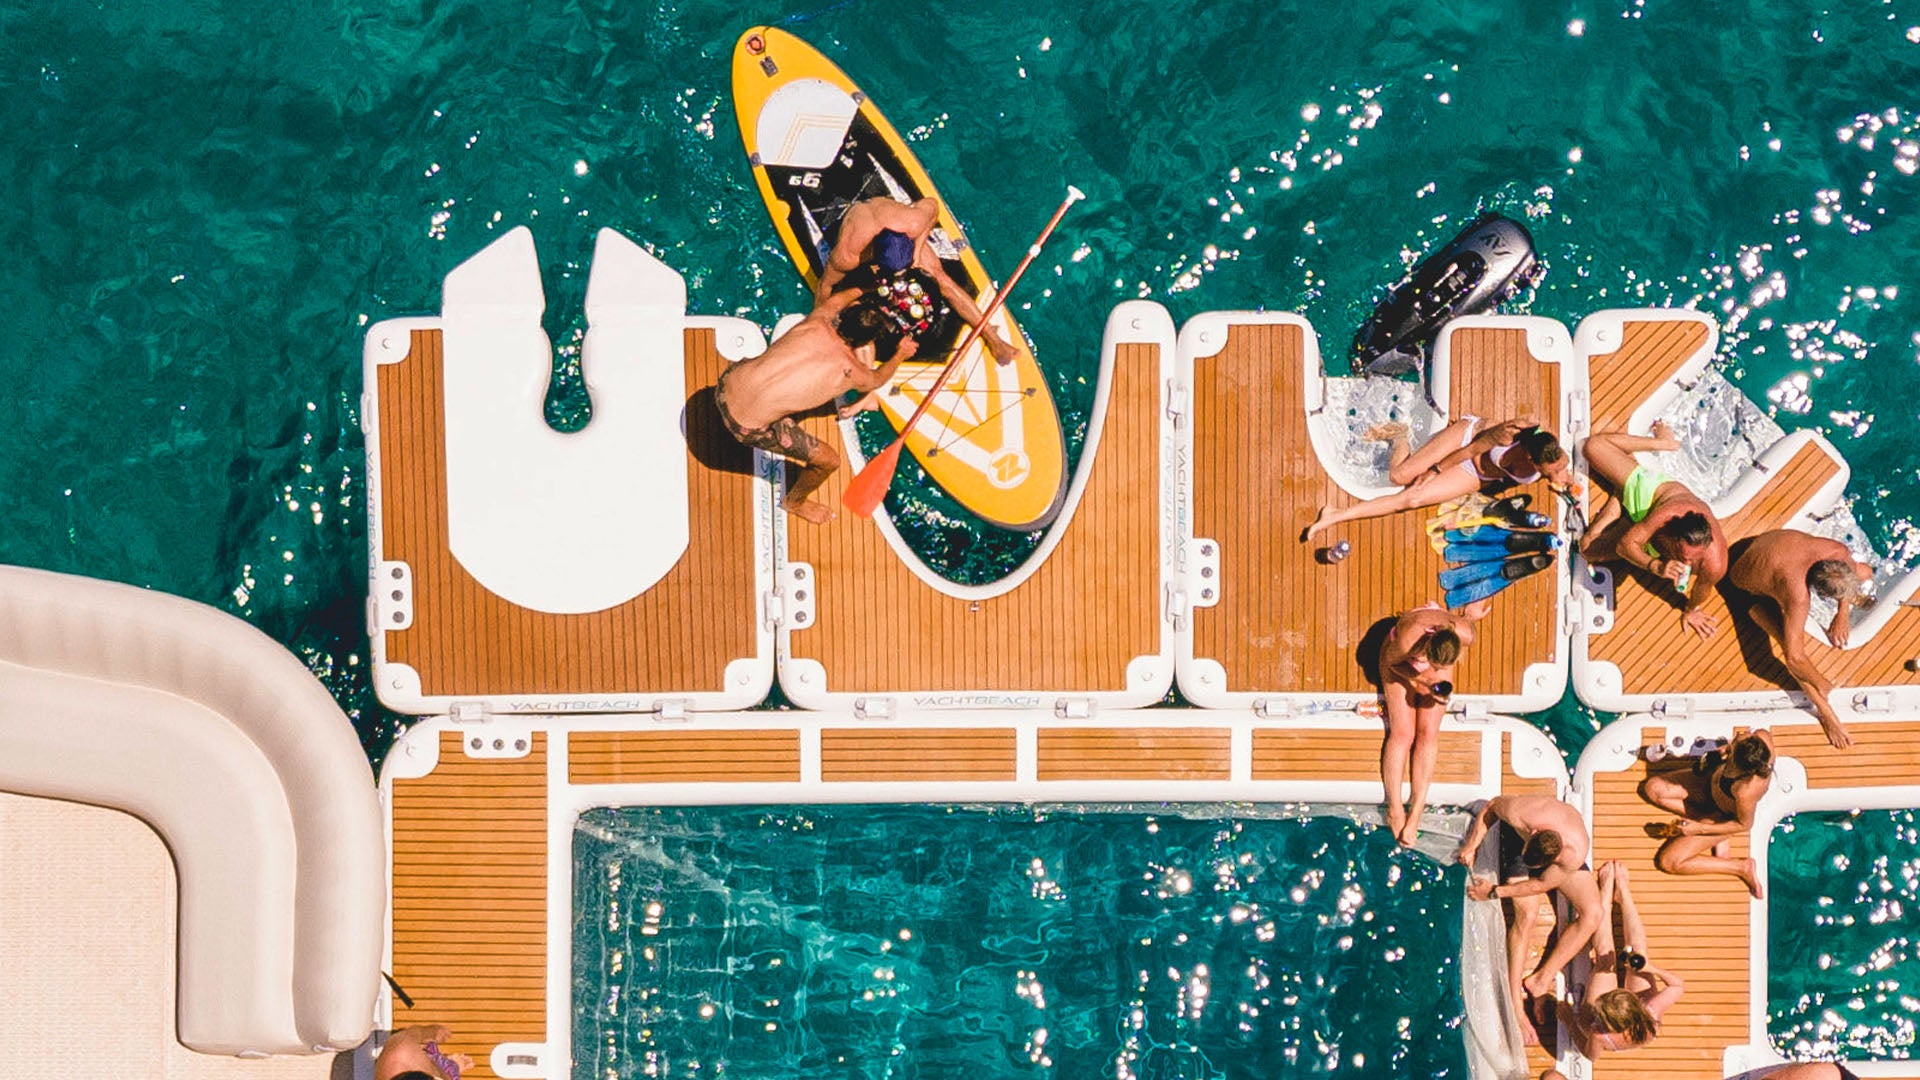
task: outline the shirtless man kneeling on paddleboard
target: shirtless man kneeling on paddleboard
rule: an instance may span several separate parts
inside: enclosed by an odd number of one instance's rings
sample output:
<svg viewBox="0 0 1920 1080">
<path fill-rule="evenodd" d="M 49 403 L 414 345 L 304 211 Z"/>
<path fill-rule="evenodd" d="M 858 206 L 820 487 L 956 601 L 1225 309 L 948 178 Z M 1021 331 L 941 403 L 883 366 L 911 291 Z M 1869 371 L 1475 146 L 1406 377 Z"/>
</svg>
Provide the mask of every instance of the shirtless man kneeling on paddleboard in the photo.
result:
<svg viewBox="0 0 1920 1080">
<path fill-rule="evenodd" d="M 836 449 L 805 431 L 797 420 L 852 390 L 866 396 L 887 383 L 902 362 L 916 354 L 917 342 L 902 335 L 869 292 L 849 288 L 827 299 L 759 356 L 727 366 L 714 387 L 714 401 L 722 421 L 738 441 L 802 465 L 800 476 L 789 486 L 783 504 L 787 511 L 819 525 L 835 516 L 831 507 L 808 498 L 842 462 Z M 890 358 L 875 366 L 882 352 Z M 858 406 L 840 410 L 844 417 Z"/>
<path fill-rule="evenodd" d="M 1677 450 L 1679 442 L 1665 422 L 1659 422 L 1649 438 L 1618 432 L 1596 432 L 1585 441 L 1582 449 L 1591 476 L 1614 496 L 1589 524 L 1580 551 L 1590 564 L 1618 559 L 1671 582 L 1684 599 L 1682 624 L 1704 639 L 1717 632 L 1716 619 L 1699 609 L 1711 589 L 1728 571 L 1728 544 L 1710 507 L 1683 484 L 1637 462 L 1636 452 Z"/>
<path fill-rule="evenodd" d="M 1736 616 L 1743 611 L 1772 638 L 1781 644 L 1786 669 L 1808 698 L 1830 744 L 1842 750 L 1853 744 L 1831 703 L 1832 683 L 1819 672 L 1807 654 L 1805 625 L 1810 608 L 1810 592 L 1815 592 L 1836 602 L 1836 612 L 1826 631 L 1829 643 L 1838 650 L 1849 644 L 1852 607 L 1866 595 L 1862 584 L 1872 578 L 1872 568 L 1856 561 L 1844 543 L 1782 528 L 1734 543 L 1726 599 Z"/>
<path fill-rule="evenodd" d="M 1596 877 L 1587 864 L 1592 841 L 1584 820 L 1570 804 L 1546 795 L 1502 795 L 1490 801 L 1476 817 L 1457 854 L 1458 862 L 1472 867 L 1480 847 L 1497 828 L 1509 846 L 1518 845 L 1518 851 L 1502 850 L 1502 882 L 1478 876 L 1469 884 L 1466 895 L 1475 900 L 1514 898 L 1514 922 L 1509 928 L 1509 978 L 1516 1005 L 1524 1018 L 1530 1015 L 1522 1006 L 1524 996 L 1543 997 L 1551 992 L 1556 974 L 1587 945 L 1598 929 L 1603 907 Z M 1538 917 L 1538 895 L 1557 890 L 1576 913 L 1576 921 L 1559 934 L 1553 948 L 1531 975 L 1520 978 L 1529 940 Z M 1522 1023 L 1529 1045 L 1538 1042 L 1531 1022 Z"/>
<path fill-rule="evenodd" d="M 982 313 L 971 294 L 948 275 L 927 239 L 937 222 L 940 209 L 937 199 L 927 198 L 908 204 L 884 196 L 862 201 L 850 208 L 841 220 L 838 236 L 828 257 L 815 294 L 817 303 L 825 303 L 848 277 L 876 267 L 881 273 L 896 274 L 911 269 L 927 275 L 957 316 L 969 327 L 980 325 Z M 1019 351 L 996 330 L 988 327 L 982 335 L 998 363 L 1012 363 Z"/>
</svg>

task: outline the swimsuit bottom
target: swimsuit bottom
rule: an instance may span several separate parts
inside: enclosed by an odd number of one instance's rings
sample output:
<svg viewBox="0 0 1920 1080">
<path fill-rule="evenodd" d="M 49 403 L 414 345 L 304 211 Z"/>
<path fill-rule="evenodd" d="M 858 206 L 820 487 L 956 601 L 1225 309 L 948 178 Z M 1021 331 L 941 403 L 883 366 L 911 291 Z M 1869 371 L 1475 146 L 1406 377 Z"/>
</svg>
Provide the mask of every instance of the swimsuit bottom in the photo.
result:
<svg viewBox="0 0 1920 1080">
<path fill-rule="evenodd" d="M 783 417 L 762 428 L 745 428 L 737 422 L 726 402 L 726 377 L 733 372 L 730 368 L 721 374 L 715 385 L 714 402 L 720 418 L 733 437 L 741 443 L 803 464 L 817 459 L 826 444 L 804 430 L 799 423 L 790 417 Z"/>
<path fill-rule="evenodd" d="M 1647 517 L 1653 506 L 1654 495 L 1662 484 L 1673 479 L 1648 466 L 1637 465 L 1627 478 L 1620 495 L 1622 508 L 1632 522 L 1638 523 Z"/>
</svg>

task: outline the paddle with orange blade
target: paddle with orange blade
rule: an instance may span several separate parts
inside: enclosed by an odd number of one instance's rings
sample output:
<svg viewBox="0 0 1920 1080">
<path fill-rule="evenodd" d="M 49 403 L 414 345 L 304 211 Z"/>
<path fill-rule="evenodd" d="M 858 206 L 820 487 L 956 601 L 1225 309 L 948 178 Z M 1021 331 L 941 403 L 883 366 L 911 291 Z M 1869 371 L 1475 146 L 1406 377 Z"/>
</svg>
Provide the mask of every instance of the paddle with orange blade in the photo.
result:
<svg viewBox="0 0 1920 1080">
<path fill-rule="evenodd" d="M 1013 288 L 1037 256 L 1072 204 L 1084 198 L 1085 193 L 1069 184 L 1068 193 L 1014 272 L 1000 289 L 977 323 L 963 339 L 931 386 L 920 404 L 886 448 L 871 459 L 851 480 L 842 495 L 842 503 L 851 513 L 869 517 L 882 502 L 894 476 L 907 436 L 933 403 L 934 397 L 954 372 L 961 360 L 986 329 L 991 318 L 1002 307 Z"/>
</svg>

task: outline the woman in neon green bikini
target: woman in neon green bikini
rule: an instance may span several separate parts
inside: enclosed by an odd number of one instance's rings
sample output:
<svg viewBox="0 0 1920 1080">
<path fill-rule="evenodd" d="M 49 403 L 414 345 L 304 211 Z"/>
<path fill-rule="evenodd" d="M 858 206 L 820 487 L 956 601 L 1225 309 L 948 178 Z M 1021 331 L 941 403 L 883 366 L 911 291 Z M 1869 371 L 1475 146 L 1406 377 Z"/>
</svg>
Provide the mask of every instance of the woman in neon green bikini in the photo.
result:
<svg viewBox="0 0 1920 1080">
<path fill-rule="evenodd" d="M 1589 563 L 1619 560 L 1671 582 L 1684 599 L 1683 624 L 1704 639 L 1717 631 L 1717 621 L 1699 608 L 1713 587 L 1728 571 L 1728 545 L 1712 509 L 1685 485 L 1637 462 L 1636 452 L 1675 450 L 1680 444 L 1665 422 L 1655 424 L 1651 436 L 1635 436 L 1620 432 L 1596 432 L 1585 441 L 1582 451 L 1591 477 L 1614 495 L 1592 520 L 1581 544 L 1581 553 Z"/>
</svg>

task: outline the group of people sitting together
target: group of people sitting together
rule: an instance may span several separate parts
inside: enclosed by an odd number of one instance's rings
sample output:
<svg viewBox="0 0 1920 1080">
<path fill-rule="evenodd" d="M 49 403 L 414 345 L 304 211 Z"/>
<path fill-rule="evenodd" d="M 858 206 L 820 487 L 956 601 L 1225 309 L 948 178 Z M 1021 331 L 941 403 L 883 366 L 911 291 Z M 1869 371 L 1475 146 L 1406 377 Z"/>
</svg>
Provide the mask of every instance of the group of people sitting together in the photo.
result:
<svg viewBox="0 0 1920 1080">
<path fill-rule="evenodd" d="M 1589 1059 L 1646 1044 L 1658 1034 L 1661 1017 L 1685 993 L 1684 979 L 1650 958 L 1626 863 L 1615 859 L 1590 869 L 1590 832 L 1574 807 L 1547 795 L 1505 795 L 1478 812 L 1457 856 L 1471 866 L 1488 837 L 1498 837 L 1502 854 L 1500 879 L 1476 878 L 1469 888 L 1471 898 L 1516 900 L 1508 927 L 1510 989 L 1528 1044 L 1538 1044 L 1537 1026 L 1558 1017 Z M 1610 496 L 1585 530 L 1579 549 L 1588 563 L 1624 562 L 1676 593 L 1683 625 L 1704 639 L 1718 632 L 1717 620 L 1702 607 L 1717 586 L 1735 617 L 1748 617 L 1781 645 L 1786 670 L 1806 694 L 1831 745 L 1844 749 L 1852 743 L 1828 699 L 1833 687 L 1808 658 L 1806 626 L 1814 593 L 1836 604 L 1826 637 L 1836 647 L 1847 646 L 1852 608 L 1864 599 L 1872 571 L 1836 541 L 1793 530 L 1770 531 L 1729 544 L 1711 507 L 1683 483 L 1635 460 L 1636 453 L 1679 449 L 1674 433 L 1662 422 L 1647 436 L 1598 431 L 1581 448 L 1591 478 Z M 1388 826 L 1402 845 L 1413 845 L 1438 758 L 1438 727 L 1453 689 L 1454 668 L 1491 604 L 1483 599 L 1455 611 L 1431 602 L 1398 616 L 1380 652 L 1379 673 L 1388 732 L 1381 758 Z M 1470 417 L 1452 423 L 1416 450 L 1404 424 L 1380 424 L 1365 437 L 1390 444 L 1389 479 L 1400 491 L 1342 508 L 1325 507 L 1301 535 L 1304 542 L 1342 523 L 1441 505 L 1476 493 L 1493 496 L 1539 479 L 1566 491 L 1572 464 L 1558 440 L 1527 417 L 1487 426 Z M 1740 880 L 1757 900 L 1764 895 L 1753 859 L 1730 856 L 1729 837 L 1750 831 L 1772 777 L 1774 749 L 1770 733 L 1759 729 L 1700 755 L 1667 756 L 1650 747 L 1641 798 L 1673 819 L 1647 826 L 1663 842 L 1653 861 L 1669 874 L 1724 874 Z M 1561 895 L 1573 915 L 1534 971 L 1524 973 L 1542 895 Z M 1578 1001 L 1556 1007 L 1551 996 L 1557 974 L 1583 951 L 1591 956 L 1591 971 Z M 1788 1080 L 1847 1077 L 1845 1068 L 1829 1063 L 1802 1063 L 1768 1074 Z M 1399 798 L 1410 768 L 1409 802 Z"/>
<path fill-rule="evenodd" d="M 1789 529 L 1770 531 L 1729 544 L 1711 507 L 1683 483 L 1635 460 L 1635 453 L 1679 449 L 1679 442 L 1663 422 L 1648 437 L 1600 431 L 1581 445 L 1589 474 L 1610 496 L 1586 529 L 1579 548 L 1588 563 L 1624 562 L 1677 593 L 1683 624 L 1704 639 L 1718 632 L 1717 620 L 1702 607 L 1717 586 L 1735 618 L 1747 617 L 1780 643 L 1786 671 L 1805 693 L 1831 745 L 1844 749 L 1852 742 L 1829 700 L 1833 687 L 1808 657 L 1806 625 L 1814 593 L 1836 605 L 1825 635 L 1837 649 L 1848 645 L 1852 608 L 1865 599 L 1873 571 L 1840 542 Z M 1453 422 L 1415 450 L 1405 424 L 1382 424 L 1365 435 L 1390 444 L 1389 478 L 1400 491 L 1341 508 L 1325 507 L 1301 535 L 1305 542 L 1344 522 L 1439 506 L 1474 493 L 1495 497 L 1516 486 L 1543 479 L 1563 491 L 1570 480 L 1571 460 L 1556 438 L 1527 417 L 1482 427 L 1477 417 Z M 1454 686 L 1455 666 L 1491 603 L 1483 599 L 1454 612 L 1433 601 L 1399 615 L 1382 648 L 1378 668 L 1388 730 L 1381 761 L 1389 827 L 1404 845 L 1413 846 L 1438 755 L 1438 729 Z M 1402 805 L 1398 795 L 1410 769 L 1410 801 Z"/>
<path fill-rule="evenodd" d="M 1658 1034 L 1661 1016 L 1684 995 L 1685 981 L 1649 956 L 1645 925 L 1634 901 L 1627 863 L 1616 859 L 1591 869 L 1591 837 L 1584 821 L 1571 805 L 1547 795 L 1503 795 L 1488 802 L 1476 815 L 1457 855 L 1460 862 L 1472 867 L 1483 844 L 1493 838 L 1500 852 L 1498 880 L 1477 875 L 1467 890 L 1473 900 L 1513 900 L 1508 927 L 1508 981 L 1527 1045 L 1538 1044 L 1537 1026 L 1560 1018 L 1588 1059 L 1645 1045 Z M 1738 878 L 1757 899 L 1763 895 L 1753 859 L 1728 854 L 1730 836 L 1751 830 L 1759 802 L 1770 786 L 1775 755 L 1770 733 L 1756 729 L 1701 754 L 1669 755 L 1658 746 L 1647 749 L 1648 771 L 1638 791 L 1647 804 L 1674 817 L 1648 826 L 1651 833 L 1665 838 L 1654 859 L 1656 868 L 1668 874 L 1722 874 Z M 1572 916 L 1532 973 L 1525 973 L 1542 897 L 1552 892 L 1565 900 Z M 1589 952 L 1591 968 L 1580 999 L 1556 1010 L 1552 995 L 1556 975 L 1581 952 Z M 1622 930 L 1617 939 L 1614 928 L 1616 910 Z"/>
<path fill-rule="evenodd" d="M 722 422 L 737 441 L 794 462 L 802 471 L 785 489 L 784 510 L 816 525 L 832 520 L 833 507 L 810 498 L 842 462 L 833 446 L 807 432 L 798 421 L 824 411 L 849 392 L 859 397 L 836 408 L 842 419 L 878 405 L 874 395 L 892 379 L 900 365 L 951 332 L 953 319 L 978 327 L 983 316 L 972 295 L 946 272 L 929 242 L 939 217 L 939 203 L 931 198 L 908 204 L 883 196 L 854 204 L 841 219 L 835 243 L 826 251 L 811 313 L 758 356 L 729 365 L 716 382 L 713 399 Z M 989 328 L 981 336 L 998 363 L 1008 364 L 1019 354 L 1013 342 Z"/>
</svg>

